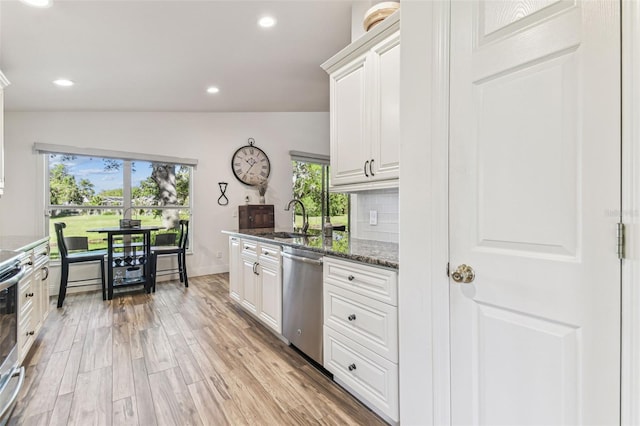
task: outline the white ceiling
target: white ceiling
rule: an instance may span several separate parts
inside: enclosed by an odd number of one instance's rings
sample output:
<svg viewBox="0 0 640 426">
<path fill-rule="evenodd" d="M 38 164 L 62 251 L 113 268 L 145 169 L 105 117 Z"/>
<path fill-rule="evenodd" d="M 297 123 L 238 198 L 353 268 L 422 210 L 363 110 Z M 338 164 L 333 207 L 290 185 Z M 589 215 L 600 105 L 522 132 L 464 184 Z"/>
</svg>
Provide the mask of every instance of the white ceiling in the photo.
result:
<svg viewBox="0 0 640 426">
<path fill-rule="evenodd" d="M 43 9 L 32 8 L 16 0 L 0 1 L 0 68 L 11 83 L 5 93 L 5 109 L 16 111 L 200 111 L 204 112 L 277 111 L 329 111 L 328 77 L 319 65 L 349 43 L 351 31 L 351 1 L 335 0 L 244 1 L 128 0 L 89 1 L 55 0 L 50 8 Z M 269 30 L 258 27 L 257 20 L 267 13 L 277 18 L 277 25 Z M 63 88 L 52 85 L 52 79 L 67 78 L 76 82 L 75 87 Z M 213 95 L 205 93 L 210 85 L 219 86 L 220 93 Z"/>
</svg>

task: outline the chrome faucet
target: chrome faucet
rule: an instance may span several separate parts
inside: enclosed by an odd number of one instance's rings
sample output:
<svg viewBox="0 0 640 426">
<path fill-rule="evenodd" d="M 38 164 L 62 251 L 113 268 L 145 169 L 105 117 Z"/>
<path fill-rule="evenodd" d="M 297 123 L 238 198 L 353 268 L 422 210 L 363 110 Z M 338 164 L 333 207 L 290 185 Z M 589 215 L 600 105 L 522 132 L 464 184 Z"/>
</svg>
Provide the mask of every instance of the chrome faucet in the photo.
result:
<svg viewBox="0 0 640 426">
<path fill-rule="evenodd" d="M 309 225 L 308 218 L 306 214 L 306 210 L 304 204 L 298 199 L 293 198 L 295 199 L 290 200 L 284 210 L 288 212 L 291 208 L 292 204 L 297 203 L 299 204 L 302 210 L 303 222 L 302 229 L 301 227 L 302 234 L 306 234 L 309 227 Z"/>
</svg>

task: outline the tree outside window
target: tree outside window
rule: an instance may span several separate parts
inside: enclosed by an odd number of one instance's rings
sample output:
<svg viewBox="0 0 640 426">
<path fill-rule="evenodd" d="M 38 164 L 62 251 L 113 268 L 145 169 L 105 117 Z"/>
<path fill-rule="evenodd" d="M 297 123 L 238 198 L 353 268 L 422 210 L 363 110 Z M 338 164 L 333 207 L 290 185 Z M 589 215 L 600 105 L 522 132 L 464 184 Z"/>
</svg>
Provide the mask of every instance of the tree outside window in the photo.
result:
<svg viewBox="0 0 640 426">
<path fill-rule="evenodd" d="M 347 231 L 349 224 L 349 194 L 329 192 L 329 165 L 293 160 L 293 195 L 302 201 L 309 217 L 310 229 L 322 230 L 323 219 L 328 215 L 331 223 L 335 227 L 344 226 Z M 296 210 L 294 227 L 302 227 L 302 214 L 301 210 Z"/>
</svg>

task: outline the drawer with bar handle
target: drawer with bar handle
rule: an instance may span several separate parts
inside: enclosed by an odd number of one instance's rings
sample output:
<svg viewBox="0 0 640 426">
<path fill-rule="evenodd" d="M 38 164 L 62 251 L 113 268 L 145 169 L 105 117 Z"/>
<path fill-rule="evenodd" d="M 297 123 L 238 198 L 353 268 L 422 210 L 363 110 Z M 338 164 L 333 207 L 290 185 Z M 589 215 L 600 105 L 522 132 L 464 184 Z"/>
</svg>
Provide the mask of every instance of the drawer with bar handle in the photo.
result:
<svg viewBox="0 0 640 426">
<path fill-rule="evenodd" d="M 361 263 L 345 261 L 328 256 L 325 257 L 324 281 L 372 298 L 397 307 L 397 271 L 378 267 L 372 267 Z"/>
</svg>

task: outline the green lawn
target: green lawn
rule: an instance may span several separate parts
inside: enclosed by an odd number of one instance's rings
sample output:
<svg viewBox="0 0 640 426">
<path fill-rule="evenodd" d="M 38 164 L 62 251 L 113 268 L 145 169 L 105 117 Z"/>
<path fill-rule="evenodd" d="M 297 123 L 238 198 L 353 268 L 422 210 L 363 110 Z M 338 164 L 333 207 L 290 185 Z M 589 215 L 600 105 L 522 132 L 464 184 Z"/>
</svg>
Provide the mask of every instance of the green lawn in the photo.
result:
<svg viewBox="0 0 640 426">
<path fill-rule="evenodd" d="M 322 216 L 313 216 L 308 218 L 309 222 L 309 228 L 313 229 L 322 230 Z M 331 218 L 332 225 L 336 226 L 337 225 L 348 225 L 348 215 L 342 215 L 340 216 L 335 216 Z M 301 215 L 295 215 L 295 225 L 298 229 L 302 227 L 303 220 Z"/>
</svg>

